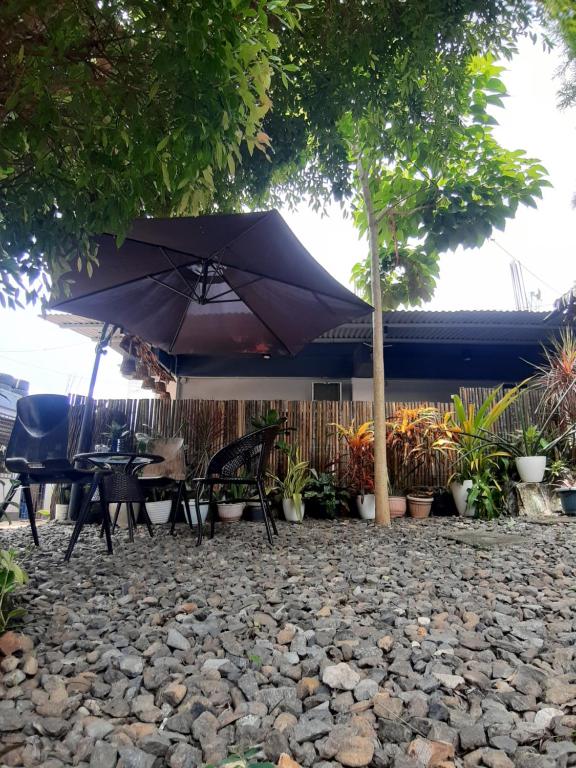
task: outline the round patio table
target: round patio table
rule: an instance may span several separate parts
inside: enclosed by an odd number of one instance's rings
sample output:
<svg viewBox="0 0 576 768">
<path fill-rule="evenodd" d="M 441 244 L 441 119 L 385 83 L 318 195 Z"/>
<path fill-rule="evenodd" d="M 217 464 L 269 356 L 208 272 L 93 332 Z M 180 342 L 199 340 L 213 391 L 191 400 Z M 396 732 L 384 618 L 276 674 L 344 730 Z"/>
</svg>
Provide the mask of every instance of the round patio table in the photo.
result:
<svg viewBox="0 0 576 768">
<path fill-rule="evenodd" d="M 141 453 L 129 452 L 87 452 L 78 454 L 74 456 L 74 462 L 79 461 L 86 461 L 91 463 L 100 468 L 106 468 L 114 470 L 119 470 L 128 475 L 133 475 L 140 469 L 148 465 L 160 463 L 165 460 L 163 456 L 156 454 Z"/>
<path fill-rule="evenodd" d="M 133 531 L 136 526 L 136 516 L 134 512 L 134 503 L 141 503 L 144 516 L 144 520 L 150 536 L 154 536 L 152 526 L 146 507 L 142 490 L 135 472 L 146 466 L 163 462 L 165 457 L 156 454 L 129 452 L 91 452 L 81 453 L 74 456 L 74 462 L 88 462 L 102 469 L 112 470 L 112 474 L 104 480 L 104 486 L 106 490 L 106 504 L 117 504 L 112 527 L 112 534 L 117 525 L 121 504 L 126 504 L 129 540 L 133 542 Z"/>
</svg>

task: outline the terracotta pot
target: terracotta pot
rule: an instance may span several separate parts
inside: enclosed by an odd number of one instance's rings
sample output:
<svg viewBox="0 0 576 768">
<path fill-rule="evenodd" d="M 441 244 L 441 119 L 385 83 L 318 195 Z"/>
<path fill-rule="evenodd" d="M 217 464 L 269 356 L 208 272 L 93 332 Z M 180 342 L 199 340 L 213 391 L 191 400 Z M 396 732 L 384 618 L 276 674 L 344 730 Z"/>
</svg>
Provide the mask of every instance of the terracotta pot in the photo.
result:
<svg viewBox="0 0 576 768">
<path fill-rule="evenodd" d="M 421 519 L 429 517 L 433 501 L 433 497 L 424 498 L 407 495 L 408 508 L 410 516 L 417 519 Z"/>
<path fill-rule="evenodd" d="M 375 494 L 364 494 L 364 496 L 360 495 L 356 496 L 357 509 L 362 520 L 375 520 Z"/>
<path fill-rule="evenodd" d="M 226 503 L 219 502 L 218 505 L 218 515 L 221 522 L 236 522 L 241 519 L 245 504 L 244 502 Z"/>
<path fill-rule="evenodd" d="M 405 496 L 390 496 L 389 498 L 390 514 L 391 518 L 397 518 L 405 516 L 407 507 L 407 502 Z"/>
<path fill-rule="evenodd" d="M 529 483 L 539 483 L 543 481 L 546 468 L 546 456 L 527 456 L 523 457 L 517 457 L 515 460 L 516 466 L 522 482 Z"/>
</svg>

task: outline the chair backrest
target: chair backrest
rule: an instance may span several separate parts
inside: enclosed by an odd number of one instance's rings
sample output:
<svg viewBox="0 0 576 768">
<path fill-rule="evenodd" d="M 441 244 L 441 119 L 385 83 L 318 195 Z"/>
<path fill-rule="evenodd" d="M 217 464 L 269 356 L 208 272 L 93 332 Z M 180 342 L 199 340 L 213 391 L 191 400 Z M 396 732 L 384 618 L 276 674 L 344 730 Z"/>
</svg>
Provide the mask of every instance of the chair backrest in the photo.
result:
<svg viewBox="0 0 576 768">
<path fill-rule="evenodd" d="M 258 478 L 263 478 L 273 446 L 280 429 L 280 425 L 272 425 L 249 433 L 229 444 L 220 450 L 211 458 L 206 473 L 207 477 L 236 477 L 238 472 L 242 468 L 247 469 L 250 474 Z"/>
<path fill-rule="evenodd" d="M 155 439 L 148 442 L 146 449 L 146 453 L 161 455 L 165 459 L 161 463 L 149 465 L 143 468 L 140 477 L 166 477 L 180 481 L 185 479 L 186 475 L 186 464 L 184 450 L 184 440 L 181 436 L 177 438 Z"/>
<path fill-rule="evenodd" d="M 9 472 L 22 473 L 41 468 L 62 469 L 71 467 L 67 457 L 68 447 L 69 419 L 70 406 L 67 396 L 40 394 L 21 398 L 17 402 L 17 415 L 7 447 L 5 463 Z"/>
</svg>

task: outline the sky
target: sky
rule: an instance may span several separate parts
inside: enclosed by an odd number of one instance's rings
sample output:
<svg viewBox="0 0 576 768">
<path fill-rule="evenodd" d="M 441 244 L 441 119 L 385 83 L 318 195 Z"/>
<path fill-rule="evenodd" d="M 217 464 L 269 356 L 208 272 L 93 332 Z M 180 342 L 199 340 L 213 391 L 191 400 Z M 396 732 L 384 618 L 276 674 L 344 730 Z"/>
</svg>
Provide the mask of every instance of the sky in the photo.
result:
<svg viewBox="0 0 576 768">
<path fill-rule="evenodd" d="M 493 241 L 478 249 L 459 250 L 441 256 L 440 278 L 435 296 L 426 308 L 438 310 L 476 309 L 515 309 L 510 270 L 511 255 L 522 263 L 527 295 L 533 294 L 533 308 L 549 309 L 556 298 L 576 281 L 576 212 L 571 203 L 576 191 L 576 110 L 560 112 L 557 107 L 558 80 L 554 78 L 561 62 L 556 52 L 548 53 L 527 40 L 520 42 L 518 55 L 509 63 L 504 78 L 509 94 L 505 109 L 494 114 L 499 122 L 495 137 L 508 149 L 523 149 L 546 167 L 553 187 L 546 189 L 537 209 L 521 208 L 503 232 L 497 231 Z M 30 381 L 30 393 L 86 393 L 94 356 L 94 344 L 73 332 L 62 330 L 40 318 L 38 308 L 16 311 L 0 310 L 0 371 Z M 281 211 L 289 225 L 312 254 L 335 278 L 347 285 L 352 265 L 367 255 L 367 244 L 359 239 L 351 221 L 343 217 L 338 206 L 334 205 L 324 219 L 303 204 L 297 211 Z M 119 373 L 120 355 L 110 350 L 102 361 L 95 396 L 120 398 L 149 396 L 137 382 L 126 381 Z"/>
</svg>

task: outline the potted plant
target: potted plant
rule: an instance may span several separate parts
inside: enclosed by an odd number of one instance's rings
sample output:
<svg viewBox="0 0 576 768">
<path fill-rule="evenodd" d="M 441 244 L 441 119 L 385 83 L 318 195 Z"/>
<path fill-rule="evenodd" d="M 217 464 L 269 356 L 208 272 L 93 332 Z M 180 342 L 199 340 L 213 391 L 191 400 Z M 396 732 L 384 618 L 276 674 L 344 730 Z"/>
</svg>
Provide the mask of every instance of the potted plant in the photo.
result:
<svg viewBox="0 0 576 768">
<path fill-rule="evenodd" d="M 67 520 L 71 493 L 71 486 L 67 484 L 58 484 L 55 489 L 54 494 L 54 519 L 59 522 L 63 522 Z"/>
<path fill-rule="evenodd" d="M 576 516 L 576 482 L 573 476 L 569 472 L 568 475 L 560 482 L 556 488 L 557 493 L 558 493 L 564 514 L 571 516 Z"/>
<path fill-rule="evenodd" d="M 217 505 L 219 519 L 223 522 L 236 522 L 241 520 L 245 505 L 246 486 L 241 483 L 239 477 L 239 482 L 227 484 L 223 486 L 219 493 L 219 499 Z"/>
<path fill-rule="evenodd" d="M 373 421 L 362 423 L 357 429 L 353 423 L 348 427 L 333 423 L 346 446 L 346 451 L 342 458 L 344 463 L 344 476 L 349 487 L 356 496 L 357 509 L 361 518 L 367 520 L 373 520 L 375 516 L 374 473 L 374 442 Z"/>
<path fill-rule="evenodd" d="M 448 419 L 448 426 L 456 457 L 454 473 L 448 483 L 460 516 L 474 517 L 476 513 L 474 505 L 469 498 L 475 479 L 484 476 L 489 463 L 498 456 L 508 456 L 508 452 L 490 446 L 486 435 L 492 435 L 494 426 L 505 411 L 520 395 L 519 387 L 512 388 L 503 394 L 501 386 L 494 389 L 477 408 L 474 404 L 465 404 L 457 394 L 452 396 L 453 410 Z"/>
<path fill-rule="evenodd" d="M 335 472 L 324 472 L 318 473 L 314 468 L 310 472 L 310 477 L 304 490 L 303 497 L 306 503 L 306 510 L 312 508 L 318 516 L 334 519 L 338 511 L 342 508 L 348 510 L 350 494 L 347 489 L 339 487 L 336 483 Z"/>
<path fill-rule="evenodd" d="M 443 417 L 437 408 L 426 406 L 398 408 L 387 422 L 387 441 L 389 464 L 389 477 L 392 484 L 390 488 L 390 504 L 391 516 L 400 516 L 405 513 L 407 503 L 410 516 L 419 518 L 428 517 L 435 497 L 428 487 L 416 486 L 404 498 L 396 489 L 401 478 L 403 487 L 407 486 L 410 480 L 414 483 L 414 476 L 418 473 L 427 481 L 436 480 L 438 472 L 438 459 L 441 454 L 455 449 L 451 430 L 448 424 L 448 415 Z"/>
<path fill-rule="evenodd" d="M 284 514 L 286 520 L 290 522 L 302 522 L 304 515 L 304 511 L 303 492 L 310 478 L 311 474 L 309 467 L 309 462 L 302 460 L 297 448 L 293 447 L 287 456 L 287 460 L 286 471 L 283 479 L 273 477 L 281 494 L 282 498 L 282 507 Z"/>
<path fill-rule="evenodd" d="M 418 486 L 410 489 L 406 496 L 410 517 L 418 519 L 423 519 L 429 517 L 434 499 L 434 489 L 426 486 Z"/>
<path fill-rule="evenodd" d="M 110 451 L 121 453 L 122 451 L 127 449 L 128 438 L 131 436 L 131 432 L 127 424 L 113 419 L 110 423 L 107 430 L 102 433 L 102 437 L 105 438 Z"/>
<path fill-rule="evenodd" d="M 389 497 L 390 517 L 393 518 L 398 518 L 406 516 L 407 506 L 407 499 L 405 493 L 390 482 L 390 474 L 388 486 Z"/>
</svg>

